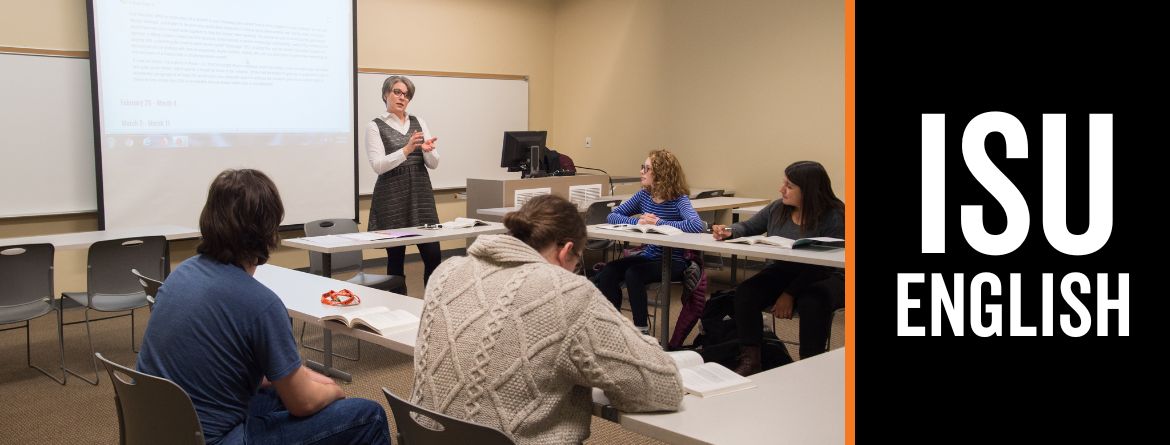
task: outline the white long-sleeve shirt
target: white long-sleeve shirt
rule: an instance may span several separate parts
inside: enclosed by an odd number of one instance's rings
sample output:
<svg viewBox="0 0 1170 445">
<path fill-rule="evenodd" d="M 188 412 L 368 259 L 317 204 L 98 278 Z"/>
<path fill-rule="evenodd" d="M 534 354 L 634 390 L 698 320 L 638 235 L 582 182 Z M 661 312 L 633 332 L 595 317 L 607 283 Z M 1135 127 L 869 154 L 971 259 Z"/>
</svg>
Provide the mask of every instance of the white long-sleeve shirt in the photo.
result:
<svg viewBox="0 0 1170 445">
<path fill-rule="evenodd" d="M 365 142 L 368 159 L 373 170 L 379 175 L 389 171 L 401 164 L 407 157 L 400 148 L 386 155 L 379 128 L 375 122 L 371 121 L 367 126 Z M 400 121 L 390 113 L 385 113 L 378 117 L 393 130 L 405 135 L 409 133 L 409 122 L 410 116 L 407 112 L 405 120 Z M 431 169 L 437 168 L 440 160 L 438 149 L 428 152 L 423 152 L 424 164 Z M 423 132 L 424 140 L 428 140 L 432 137 L 426 122 L 421 118 L 416 116 Z"/>
</svg>

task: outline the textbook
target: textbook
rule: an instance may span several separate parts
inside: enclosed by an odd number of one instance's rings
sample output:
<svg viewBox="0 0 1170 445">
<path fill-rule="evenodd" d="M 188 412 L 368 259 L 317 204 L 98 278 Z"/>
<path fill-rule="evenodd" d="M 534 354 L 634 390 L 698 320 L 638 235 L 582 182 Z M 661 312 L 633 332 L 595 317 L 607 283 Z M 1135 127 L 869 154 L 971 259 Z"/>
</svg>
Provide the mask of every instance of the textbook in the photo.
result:
<svg viewBox="0 0 1170 445">
<path fill-rule="evenodd" d="M 795 240 L 778 236 L 771 236 L 757 235 L 726 240 L 724 242 L 733 243 L 740 243 L 752 245 L 760 244 L 780 247 L 785 248 L 833 248 L 844 247 L 845 240 L 831 237 L 823 237 L 803 238 Z"/>
<path fill-rule="evenodd" d="M 684 388 L 688 393 L 703 397 L 719 395 L 757 387 L 752 381 L 715 362 L 704 363 L 702 357 L 696 352 L 688 350 L 672 351 L 667 353 L 677 363 Z"/>
<path fill-rule="evenodd" d="M 477 219 L 461 217 L 457 217 L 452 221 L 443 223 L 439 225 L 439 228 L 444 228 L 459 229 L 487 225 L 488 223 Z"/>
<path fill-rule="evenodd" d="M 671 236 L 678 235 L 684 233 L 682 230 L 668 225 L 631 224 L 600 224 L 595 227 L 601 229 L 623 231 L 634 231 L 644 233 L 656 233 Z"/>
<path fill-rule="evenodd" d="M 381 335 L 411 328 L 417 329 L 419 318 L 413 314 L 401 309 L 392 310 L 383 306 L 376 306 L 332 314 L 321 317 L 322 321 L 335 321 L 343 324 L 348 327 L 368 330 Z"/>
</svg>

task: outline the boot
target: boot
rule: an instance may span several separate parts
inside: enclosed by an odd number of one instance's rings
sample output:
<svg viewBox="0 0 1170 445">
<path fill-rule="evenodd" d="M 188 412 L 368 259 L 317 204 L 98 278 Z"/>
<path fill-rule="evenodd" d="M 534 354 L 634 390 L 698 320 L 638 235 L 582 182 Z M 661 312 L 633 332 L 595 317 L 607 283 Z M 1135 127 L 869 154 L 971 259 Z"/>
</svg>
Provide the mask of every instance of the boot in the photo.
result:
<svg viewBox="0 0 1170 445">
<path fill-rule="evenodd" d="M 761 350 L 760 346 L 740 346 L 739 365 L 733 370 L 737 373 L 746 377 L 761 371 Z"/>
</svg>

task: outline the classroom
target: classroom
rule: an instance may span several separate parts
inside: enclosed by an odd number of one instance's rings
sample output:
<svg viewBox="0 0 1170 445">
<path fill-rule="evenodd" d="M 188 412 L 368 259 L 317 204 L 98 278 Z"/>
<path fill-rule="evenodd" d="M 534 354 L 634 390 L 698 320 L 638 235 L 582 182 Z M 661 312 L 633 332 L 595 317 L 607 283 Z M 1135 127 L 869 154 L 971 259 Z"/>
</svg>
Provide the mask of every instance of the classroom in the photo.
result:
<svg viewBox="0 0 1170 445">
<path fill-rule="evenodd" d="M 715 2 L 694 0 L 356 0 L 356 66 L 360 76 L 382 73 L 521 79 L 527 85 L 526 127 L 511 130 L 547 130 L 547 146 L 572 157 L 576 165 L 601 169 L 614 176 L 638 177 L 638 167 L 652 150 L 666 148 L 678 157 L 690 186 L 734 190 L 735 196 L 777 199 L 785 165 L 808 159 L 823 164 L 837 196 L 845 197 L 845 2 L 746 0 Z M 118 426 L 110 385 L 91 386 L 74 380 L 61 387 L 26 368 L 23 341 L 17 330 L 0 332 L 0 395 L 8 401 L 0 411 L 0 443 L 47 442 L 107 443 L 117 440 Z M 6 5 L 0 20 L 0 57 L 89 59 L 87 1 L 46 0 Z M 345 353 L 359 352 L 360 361 L 339 361 L 355 376 L 345 392 L 383 402 L 380 387 L 410 396 L 411 358 L 338 336 L 337 346 Z M 24 190 L 0 190 L 0 240 L 100 230 L 97 207 L 44 214 L 22 214 L 3 208 Z M 53 259 L 53 288 L 57 295 L 87 287 L 86 249 L 59 249 Z M 466 187 L 437 187 L 433 194 L 439 221 L 484 217 L 468 211 Z M 120 322 L 95 323 L 94 343 L 108 344 L 110 358 L 130 367 L 135 360 Z M 655 439 L 594 417 L 591 443 L 655 443 Z M 82 327 L 66 327 L 64 337 L 70 367 L 89 370 Z M 42 110 L 38 117 L 0 102 L 0 120 L 11 123 L 55 121 L 72 110 Z M 303 248 L 281 246 L 272 252 L 267 264 L 306 271 L 310 261 Z M 407 295 L 421 299 L 424 292 L 420 261 L 414 248 L 407 248 Z M 197 238 L 169 242 L 169 271 L 196 254 Z M 44 164 L 9 158 L 9 150 L 1 148 L 0 176 Z M 55 347 L 47 316 L 34 322 L 33 341 L 49 350 Z M 373 203 L 368 191 L 356 197 L 358 228 L 365 231 Z M 467 239 L 455 238 L 440 241 L 443 258 L 466 254 Z M 57 413 L 89 405 L 95 414 L 72 411 L 91 426 L 65 433 L 72 422 Z M 385 268 L 385 249 L 363 251 L 367 268 Z M 66 162 L 94 168 L 93 143 Z M 499 135 L 473 149 L 499 153 Z M 33 352 L 33 362 L 53 362 L 55 350 Z M 45 83 L 19 87 L 48 93 L 62 86 Z M 321 329 L 308 328 L 305 342 L 323 342 Z M 285 240 L 306 236 L 302 230 L 281 231 Z M 368 118 L 358 115 L 358 145 Z M 382 369 L 393 381 L 368 381 Z M 149 313 L 140 309 L 139 340 Z M 718 224 L 729 224 L 733 212 L 722 211 Z M 80 309 L 66 309 L 65 318 L 80 319 Z M 622 185 L 623 194 L 637 191 L 637 183 Z M 24 384 L 44 388 L 29 396 Z M 437 118 L 420 113 L 433 128 Z M 378 98 L 356 97 L 359 105 Z M 54 173 L 45 171 L 45 181 L 54 181 Z M 301 323 L 294 321 L 294 333 L 300 334 Z M 93 136 L 92 127 L 79 132 Z"/>
</svg>

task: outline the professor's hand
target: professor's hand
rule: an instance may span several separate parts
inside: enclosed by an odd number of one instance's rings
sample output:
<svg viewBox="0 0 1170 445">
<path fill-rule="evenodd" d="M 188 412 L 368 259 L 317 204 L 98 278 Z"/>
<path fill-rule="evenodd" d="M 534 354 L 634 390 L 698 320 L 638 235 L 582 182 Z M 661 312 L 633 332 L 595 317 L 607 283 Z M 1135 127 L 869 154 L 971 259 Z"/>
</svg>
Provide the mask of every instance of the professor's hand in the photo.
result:
<svg viewBox="0 0 1170 445">
<path fill-rule="evenodd" d="M 404 155 L 409 155 L 421 147 L 424 141 L 423 133 L 417 131 L 410 134 L 410 138 L 406 144 L 402 149 Z"/>
<path fill-rule="evenodd" d="M 437 141 L 437 137 L 425 141 L 421 147 L 424 152 L 428 153 L 432 151 L 436 148 L 435 143 Z"/>
</svg>

